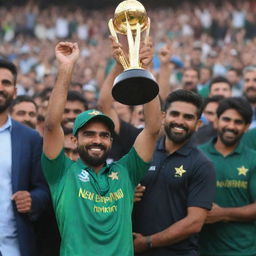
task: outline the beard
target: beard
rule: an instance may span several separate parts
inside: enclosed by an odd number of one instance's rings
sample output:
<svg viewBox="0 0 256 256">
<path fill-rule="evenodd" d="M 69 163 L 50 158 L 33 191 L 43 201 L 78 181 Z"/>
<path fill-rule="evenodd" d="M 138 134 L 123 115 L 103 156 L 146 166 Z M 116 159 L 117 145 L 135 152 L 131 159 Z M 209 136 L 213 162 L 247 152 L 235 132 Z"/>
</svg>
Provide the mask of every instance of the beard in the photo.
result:
<svg viewBox="0 0 256 256">
<path fill-rule="evenodd" d="M 7 109 L 8 109 L 12 102 L 13 98 L 9 95 L 6 93 L 2 91 L 0 91 L 0 96 L 1 96 L 6 100 L 4 101 L 2 103 L 0 98 L 0 113 L 2 113 Z"/>
<path fill-rule="evenodd" d="M 97 167 L 105 163 L 109 152 L 110 151 L 110 147 L 108 150 L 108 148 L 101 144 L 94 144 L 96 143 L 89 145 L 79 145 L 78 148 L 78 153 L 83 162 L 90 166 L 95 167 Z M 89 149 L 93 147 L 97 147 L 104 151 L 104 153 L 100 156 L 95 156 L 88 153 Z"/>
<path fill-rule="evenodd" d="M 195 83 L 188 81 L 186 82 L 184 82 L 184 84 L 183 89 L 195 92 L 197 92 L 197 86 L 193 84 Z"/>
<path fill-rule="evenodd" d="M 225 146 L 230 147 L 235 145 L 239 142 L 241 137 L 242 137 L 243 134 L 238 135 L 240 134 L 237 131 L 229 129 L 223 129 L 219 131 L 218 130 L 219 137 L 221 141 Z M 225 136 L 225 132 L 230 132 L 234 134 L 235 136 L 232 138 L 228 138 Z"/>
<path fill-rule="evenodd" d="M 75 118 L 74 119 L 68 118 L 65 119 L 61 121 L 63 122 L 61 123 L 62 127 L 64 127 L 68 129 L 72 129 L 74 124 Z"/>
<path fill-rule="evenodd" d="M 28 121 L 23 121 L 23 124 L 33 129 L 37 128 L 36 127 L 32 122 Z"/>
<path fill-rule="evenodd" d="M 164 128 L 166 135 L 170 141 L 171 140 L 173 143 L 177 144 L 181 144 L 188 140 L 192 135 L 193 133 L 194 132 L 190 130 L 186 127 L 182 125 L 179 125 L 175 123 L 164 124 Z M 173 127 L 178 127 L 184 129 L 185 133 L 183 134 L 179 134 L 172 132 L 172 128 L 175 128 Z"/>
<path fill-rule="evenodd" d="M 250 103 L 255 104 L 256 102 L 256 88 L 252 87 L 248 87 L 245 91 L 245 92 L 244 94 L 247 99 Z"/>
</svg>

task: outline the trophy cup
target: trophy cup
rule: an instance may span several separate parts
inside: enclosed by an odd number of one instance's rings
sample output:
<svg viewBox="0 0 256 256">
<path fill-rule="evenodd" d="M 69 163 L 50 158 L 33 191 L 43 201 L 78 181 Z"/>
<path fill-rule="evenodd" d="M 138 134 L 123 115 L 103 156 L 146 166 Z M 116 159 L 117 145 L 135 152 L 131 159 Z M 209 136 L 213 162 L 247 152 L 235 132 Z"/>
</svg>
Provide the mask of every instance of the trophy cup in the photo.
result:
<svg viewBox="0 0 256 256">
<path fill-rule="evenodd" d="M 127 37 L 129 52 L 129 58 L 128 60 L 123 52 L 119 57 L 119 60 L 124 69 L 122 73 L 117 76 L 114 82 L 112 93 L 114 99 L 119 102 L 128 105 L 140 105 L 148 102 L 155 98 L 159 90 L 158 86 L 152 74 L 148 71 L 142 68 L 139 59 L 139 55 L 141 36 L 142 31 L 146 32 L 145 40 L 148 39 L 150 27 L 150 20 L 143 5 L 136 0 L 125 0 L 118 5 L 115 11 L 113 19 L 110 19 L 108 24 L 111 35 L 115 38 L 116 42 L 119 42 L 117 35 L 117 33 L 128 36 Z"/>
</svg>

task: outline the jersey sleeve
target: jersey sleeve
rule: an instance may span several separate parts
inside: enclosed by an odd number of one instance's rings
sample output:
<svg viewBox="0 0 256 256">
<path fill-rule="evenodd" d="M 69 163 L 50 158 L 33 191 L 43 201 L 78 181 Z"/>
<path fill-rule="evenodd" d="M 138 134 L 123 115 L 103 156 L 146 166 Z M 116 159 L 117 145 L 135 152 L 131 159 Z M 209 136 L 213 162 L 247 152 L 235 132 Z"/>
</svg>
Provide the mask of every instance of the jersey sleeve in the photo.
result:
<svg viewBox="0 0 256 256">
<path fill-rule="evenodd" d="M 43 153 L 41 157 L 41 161 L 43 172 L 47 181 L 50 186 L 51 187 L 55 185 L 55 184 L 59 184 L 61 180 L 65 174 L 67 169 L 67 166 L 73 162 L 67 157 L 66 156 L 64 152 L 64 149 L 62 149 L 62 150 L 56 158 L 52 159 L 50 159 Z"/>
<path fill-rule="evenodd" d="M 195 171 L 191 176 L 189 180 L 188 203 L 187 201 L 188 207 L 197 207 L 204 208 L 209 210 L 212 208 L 212 204 L 214 200 L 216 185 L 216 181 L 215 172 L 213 164 L 209 161 L 205 161 L 205 162 L 198 167 L 197 167 Z"/>
</svg>

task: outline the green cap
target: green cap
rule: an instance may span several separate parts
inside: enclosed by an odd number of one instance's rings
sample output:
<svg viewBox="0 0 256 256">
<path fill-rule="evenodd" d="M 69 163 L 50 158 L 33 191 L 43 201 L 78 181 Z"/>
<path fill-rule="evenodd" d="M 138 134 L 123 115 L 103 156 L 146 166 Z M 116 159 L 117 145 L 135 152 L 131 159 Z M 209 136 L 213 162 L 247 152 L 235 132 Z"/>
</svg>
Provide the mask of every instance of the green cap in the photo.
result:
<svg viewBox="0 0 256 256">
<path fill-rule="evenodd" d="M 76 135 L 79 129 L 89 122 L 89 121 L 94 119 L 96 120 L 100 120 L 106 124 L 110 130 L 111 133 L 113 133 L 114 129 L 114 123 L 111 118 L 110 118 L 99 111 L 94 109 L 90 110 L 88 110 L 79 114 L 76 118 L 74 123 L 73 130 L 73 135 Z"/>
</svg>

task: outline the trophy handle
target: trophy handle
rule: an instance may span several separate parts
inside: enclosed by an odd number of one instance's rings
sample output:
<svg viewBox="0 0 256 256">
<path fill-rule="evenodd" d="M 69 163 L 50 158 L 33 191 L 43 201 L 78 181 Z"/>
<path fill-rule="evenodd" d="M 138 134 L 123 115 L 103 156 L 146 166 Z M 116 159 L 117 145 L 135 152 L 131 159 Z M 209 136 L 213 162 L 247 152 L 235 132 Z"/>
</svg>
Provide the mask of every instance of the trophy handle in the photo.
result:
<svg viewBox="0 0 256 256">
<path fill-rule="evenodd" d="M 119 42 L 117 35 L 117 34 L 114 28 L 113 21 L 111 18 L 108 23 L 108 26 L 111 34 L 115 39 L 115 40 L 118 44 Z M 125 70 L 129 68 L 129 64 L 122 50 L 122 54 L 119 56 L 119 60 L 124 69 Z"/>
<path fill-rule="evenodd" d="M 150 18 L 148 16 L 148 23 L 145 36 L 144 43 L 147 44 L 149 39 L 149 35 L 151 22 Z"/>
</svg>

